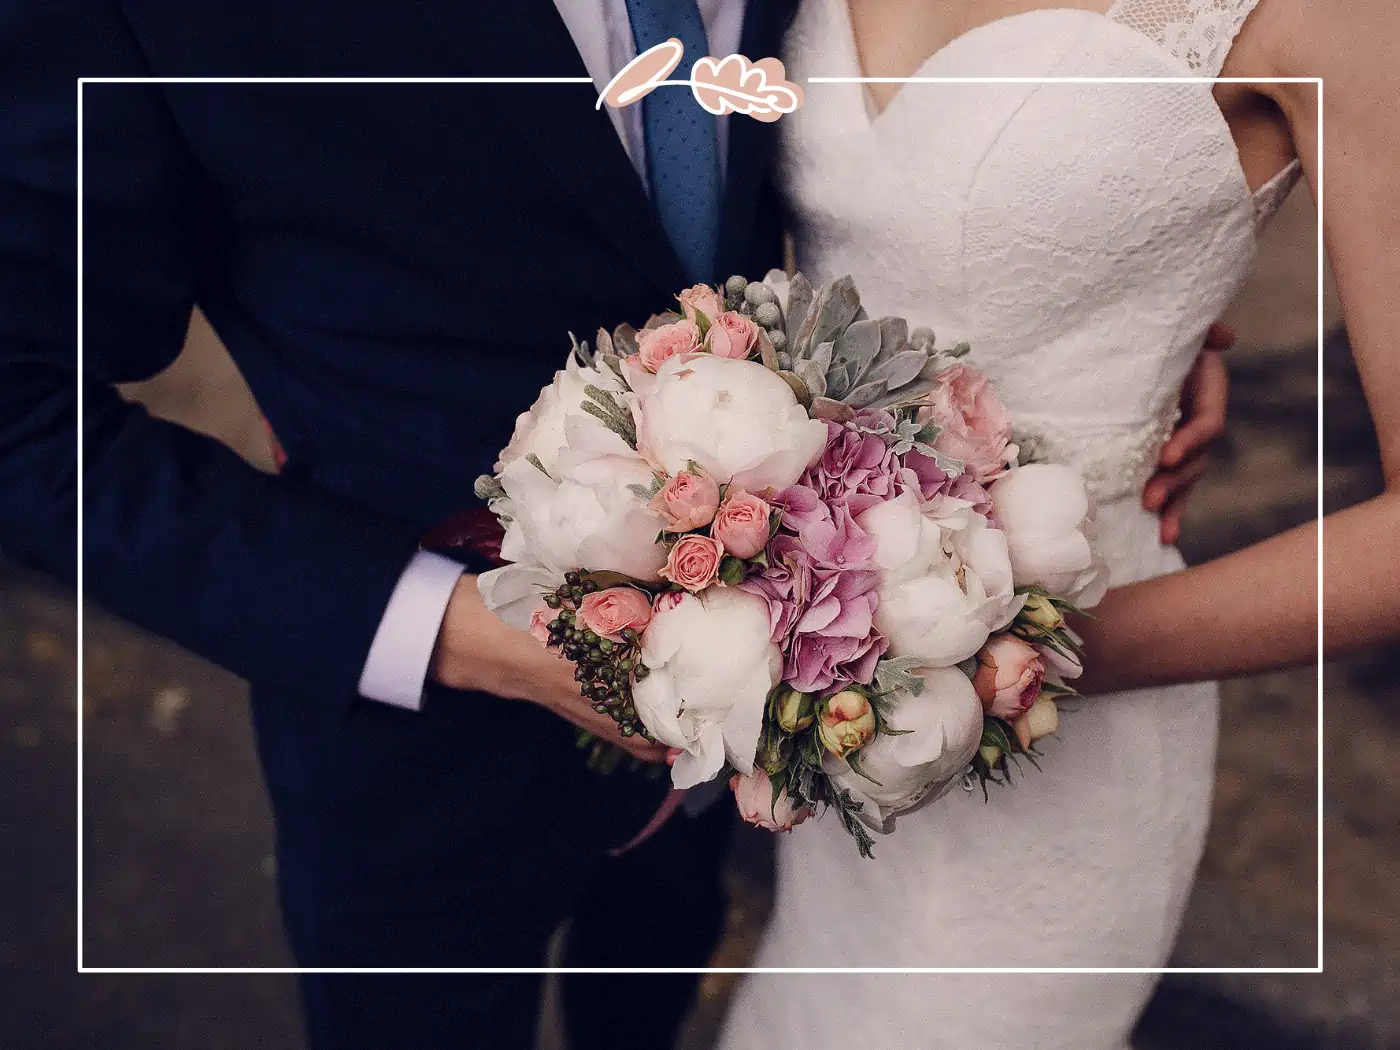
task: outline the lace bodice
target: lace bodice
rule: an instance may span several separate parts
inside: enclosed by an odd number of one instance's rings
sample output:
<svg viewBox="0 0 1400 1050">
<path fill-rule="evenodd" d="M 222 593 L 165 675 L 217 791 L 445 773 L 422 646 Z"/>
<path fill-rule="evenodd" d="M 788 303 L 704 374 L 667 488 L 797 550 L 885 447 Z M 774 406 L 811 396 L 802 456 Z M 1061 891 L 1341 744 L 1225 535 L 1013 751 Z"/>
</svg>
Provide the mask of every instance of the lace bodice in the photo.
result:
<svg viewBox="0 0 1400 1050">
<path fill-rule="evenodd" d="M 1298 178 L 1296 162 L 1255 193 L 1249 190 L 1232 136 L 1207 82 L 1137 82 L 1142 78 L 1214 77 L 1255 0 L 1119 0 L 1107 15 L 1076 9 L 1037 10 L 1001 19 L 958 37 L 924 62 L 920 77 L 1114 78 L 1111 83 L 916 83 L 904 85 L 879 116 L 872 115 L 862 84 L 812 84 L 807 107 L 784 119 L 781 175 L 795 218 L 798 266 L 817 278 L 854 275 L 871 315 L 896 314 L 935 328 L 941 342 L 970 341 L 975 361 L 991 374 L 1021 433 L 1054 459 L 1077 464 L 1102 502 L 1138 495 L 1175 420 L 1179 391 L 1211 322 L 1220 316 L 1253 265 L 1257 232 Z M 805 0 L 788 39 L 788 60 L 798 79 L 857 76 L 860 71 L 845 0 Z"/>
<path fill-rule="evenodd" d="M 1252 10 L 1257 4 L 1257 0 L 1118 0 L 1106 15 L 1108 19 L 1138 31 L 1160 45 L 1194 74 L 1205 77 L 1217 76 L 1223 68 L 1228 51 Z"/>
</svg>

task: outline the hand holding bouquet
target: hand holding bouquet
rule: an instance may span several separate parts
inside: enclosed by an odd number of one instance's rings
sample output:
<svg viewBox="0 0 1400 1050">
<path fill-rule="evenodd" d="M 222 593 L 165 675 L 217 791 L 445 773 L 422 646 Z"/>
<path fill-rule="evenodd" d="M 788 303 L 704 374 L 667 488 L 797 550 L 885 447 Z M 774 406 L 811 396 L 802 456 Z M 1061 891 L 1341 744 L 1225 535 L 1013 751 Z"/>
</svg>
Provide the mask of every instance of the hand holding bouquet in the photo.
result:
<svg viewBox="0 0 1400 1050">
<path fill-rule="evenodd" d="M 1035 741 L 1058 728 L 1057 699 L 1081 669 L 1079 647 L 1061 611 L 1096 603 L 1106 585 L 1093 550 L 1092 513 L 1082 480 L 1068 467 L 1020 463 L 1006 415 L 985 377 L 964 360 L 968 347 L 936 348 L 933 334 L 895 318 L 869 319 L 849 277 L 821 288 L 775 271 L 759 284 L 732 277 L 721 290 L 699 285 L 679 294 L 679 311 L 598 334 L 594 349 L 577 342 L 564 368 L 518 424 L 492 475 L 478 480 L 478 492 L 506 526 L 500 554 L 511 564 L 479 578 L 487 606 L 576 663 L 581 692 L 627 736 L 641 734 L 679 750 L 671 778 L 682 789 L 727 774 L 743 818 L 773 830 L 790 830 L 820 807 L 833 808 L 864 854 L 871 852 L 870 830 L 889 832 L 894 816 L 963 782 L 1002 782 L 1019 755 L 1035 760 Z M 609 766 L 610 752 L 597 744 L 594 760 Z"/>
</svg>

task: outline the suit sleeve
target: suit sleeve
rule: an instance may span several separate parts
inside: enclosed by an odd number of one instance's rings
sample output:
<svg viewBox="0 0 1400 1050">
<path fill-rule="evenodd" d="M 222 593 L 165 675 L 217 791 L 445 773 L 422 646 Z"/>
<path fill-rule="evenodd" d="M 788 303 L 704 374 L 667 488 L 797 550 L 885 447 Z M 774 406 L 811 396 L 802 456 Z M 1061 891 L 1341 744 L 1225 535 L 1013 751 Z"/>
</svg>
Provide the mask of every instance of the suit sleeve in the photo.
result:
<svg viewBox="0 0 1400 1050">
<path fill-rule="evenodd" d="M 178 355 L 201 281 L 208 278 L 207 192 L 155 85 L 87 83 L 82 90 L 83 360 L 78 358 L 78 76 L 148 76 L 128 29 L 113 9 L 87 0 L 22 0 L 0 6 L 0 301 L 0 552 L 71 583 L 77 580 L 81 488 L 84 594 L 121 615 L 253 680 L 341 698 L 353 697 L 376 628 L 403 569 L 416 550 L 417 528 L 256 471 L 219 443 L 149 415 L 121 398 L 111 385 L 157 374 Z"/>
</svg>

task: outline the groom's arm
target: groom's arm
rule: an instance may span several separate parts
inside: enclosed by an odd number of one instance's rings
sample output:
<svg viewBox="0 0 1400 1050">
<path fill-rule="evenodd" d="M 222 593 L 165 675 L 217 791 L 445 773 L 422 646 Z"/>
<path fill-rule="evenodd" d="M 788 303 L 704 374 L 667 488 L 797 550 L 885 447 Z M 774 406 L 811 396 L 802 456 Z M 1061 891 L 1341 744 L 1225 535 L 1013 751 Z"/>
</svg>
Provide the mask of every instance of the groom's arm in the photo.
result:
<svg viewBox="0 0 1400 1050">
<path fill-rule="evenodd" d="M 0 257 L 0 551 L 72 583 L 77 580 L 78 440 L 83 441 L 83 582 L 85 592 L 107 607 L 249 678 L 342 696 L 355 694 L 375 634 L 404 567 L 416 553 L 417 528 L 257 472 L 221 444 L 151 416 L 118 396 L 111 386 L 161 372 L 180 350 L 201 271 L 199 177 L 154 86 L 90 85 L 84 89 L 84 361 L 77 364 L 75 307 L 77 278 L 76 77 L 147 74 L 121 18 L 107 4 L 26 0 L 0 14 Z"/>
</svg>

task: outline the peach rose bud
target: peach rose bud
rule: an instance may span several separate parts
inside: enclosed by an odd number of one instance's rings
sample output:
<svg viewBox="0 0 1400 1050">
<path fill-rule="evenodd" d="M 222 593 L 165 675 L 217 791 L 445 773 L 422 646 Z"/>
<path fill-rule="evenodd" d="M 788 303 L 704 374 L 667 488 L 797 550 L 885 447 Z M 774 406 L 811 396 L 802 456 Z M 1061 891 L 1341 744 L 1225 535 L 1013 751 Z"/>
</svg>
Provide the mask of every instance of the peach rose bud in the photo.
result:
<svg viewBox="0 0 1400 1050">
<path fill-rule="evenodd" d="M 690 534 L 683 537 L 674 545 L 669 553 L 666 566 L 661 570 L 661 575 L 689 591 L 696 592 L 708 587 L 716 579 L 724 551 L 722 544 L 713 538 L 699 534 Z"/>
<path fill-rule="evenodd" d="M 854 690 L 845 690 L 830 698 L 822 707 L 818 724 L 818 735 L 821 743 L 828 752 L 843 758 L 862 747 L 875 735 L 876 727 L 874 712 L 866 695 Z"/>
<path fill-rule="evenodd" d="M 796 805 L 784 788 L 778 792 L 775 800 L 772 782 L 767 773 L 756 767 L 752 774 L 744 776 L 733 775 L 729 783 L 742 819 L 768 831 L 789 831 L 812 815 L 811 807 Z"/>
<path fill-rule="evenodd" d="M 1025 713 L 1016 718 L 1012 723 L 1013 728 L 1022 747 L 1027 749 L 1033 742 L 1058 731 L 1058 709 L 1053 697 L 1046 695 L 1038 698 Z"/>
<path fill-rule="evenodd" d="M 725 311 L 714 320 L 706 336 L 706 348 L 715 356 L 731 359 L 745 359 L 749 357 L 757 345 L 759 328 L 751 319 L 735 311 Z"/>
<path fill-rule="evenodd" d="M 559 614 L 542 606 L 532 611 L 528 631 L 537 641 L 547 645 L 549 641 L 548 625 Z"/>
<path fill-rule="evenodd" d="M 650 509 L 660 514 L 666 519 L 670 532 L 688 532 L 708 525 L 714 520 L 719 500 L 719 487 L 713 479 L 703 474 L 682 471 L 669 479 L 648 505 Z"/>
<path fill-rule="evenodd" d="M 1020 614 L 1021 622 L 1043 635 L 1064 627 L 1066 622 L 1062 614 L 1050 599 L 1038 594 L 1029 594 Z"/>
<path fill-rule="evenodd" d="M 703 284 L 698 284 L 681 292 L 678 297 L 685 319 L 689 322 L 696 322 L 696 313 L 703 314 L 707 322 L 713 323 L 724 311 L 722 300 L 718 290 Z"/>
<path fill-rule="evenodd" d="M 738 488 L 730 492 L 716 514 L 711 531 L 713 536 L 722 543 L 726 552 L 738 558 L 745 559 L 754 557 L 764 550 L 770 536 L 771 506 L 764 500 Z"/>
<path fill-rule="evenodd" d="M 615 642 L 622 641 L 622 632 L 629 627 L 639 632 L 645 628 L 652 616 L 652 605 L 647 595 L 634 587 L 618 586 L 587 594 L 579 604 L 578 617 L 584 627 L 603 637 Z"/>
<path fill-rule="evenodd" d="M 693 321 L 684 320 L 638 332 L 636 336 L 638 350 L 635 356 L 639 364 L 649 372 L 656 373 L 664 362 L 674 357 L 697 351 L 701 341 L 699 329 Z"/>
<path fill-rule="evenodd" d="M 977 655 L 978 668 L 972 680 L 973 687 L 988 714 L 1010 721 L 1024 713 L 1037 700 L 1046 672 L 1044 662 L 1035 647 L 1009 634 L 1002 634 L 992 638 Z"/>
<path fill-rule="evenodd" d="M 781 728 L 787 733 L 796 733 L 809 727 L 815 719 L 812 696 L 785 685 L 776 703 L 777 720 Z"/>
</svg>

